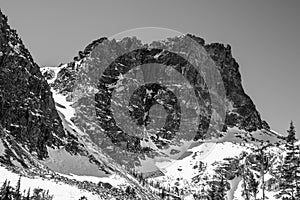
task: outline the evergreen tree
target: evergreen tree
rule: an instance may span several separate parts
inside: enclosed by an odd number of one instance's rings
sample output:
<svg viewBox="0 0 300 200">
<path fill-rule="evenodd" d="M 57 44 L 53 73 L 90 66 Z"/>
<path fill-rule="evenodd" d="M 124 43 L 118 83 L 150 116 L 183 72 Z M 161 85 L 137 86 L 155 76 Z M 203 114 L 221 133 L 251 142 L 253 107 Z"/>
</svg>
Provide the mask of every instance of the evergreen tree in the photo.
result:
<svg viewBox="0 0 300 200">
<path fill-rule="evenodd" d="M 249 191 L 251 195 L 255 200 L 256 198 L 256 196 L 258 192 L 258 187 L 259 183 L 255 178 L 253 174 L 254 173 L 249 173 L 248 181 L 248 185 Z"/>
<path fill-rule="evenodd" d="M 272 156 L 265 152 L 265 150 L 271 146 L 273 146 L 268 142 L 263 142 L 257 147 L 252 150 L 255 152 L 254 157 L 252 157 L 252 162 L 252 164 L 250 160 L 251 167 L 252 165 L 253 169 L 255 169 L 259 171 L 260 171 L 260 180 L 262 192 L 262 200 L 264 200 L 266 199 L 265 192 L 265 173 L 268 172 L 269 167 L 270 169 L 270 164 L 269 157 L 271 157 Z M 256 195 L 258 192 L 258 188 L 259 182 L 257 181 L 256 180 L 253 173 L 251 172 L 250 171 L 249 181 L 248 179 L 250 190 L 251 190 L 250 193 L 251 196 L 256 196 Z M 251 157 L 249 158 L 250 159 L 251 159 Z"/>
<path fill-rule="evenodd" d="M 287 129 L 288 137 L 287 135 L 286 140 L 288 144 L 294 144 L 296 140 L 295 134 L 296 136 L 295 126 L 293 125 L 293 121 L 290 122 L 290 127 L 288 131 Z"/>
<path fill-rule="evenodd" d="M 286 142 L 285 146 L 286 150 L 286 154 L 285 158 L 280 170 L 281 172 L 280 183 L 279 188 L 280 186 L 280 191 L 276 198 L 279 198 L 287 197 L 292 200 L 293 200 L 300 196 L 299 185 L 300 181 L 299 166 L 299 158 L 300 154 L 299 146 L 295 144 L 296 140 L 295 133 L 296 133 L 295 128 L 292 121 L 291 121 L 290 126 L 290 127 L 288 131 L 288 135 L 286 138 Z"/>
<path fill-rule="evenodd" d="M 217 188 L 215 184 L 211 183 L 210 185 L 210 189 L 208 189 L 207 194 L 208 198 L 212 200 L 218 199 L 217 198 L 216 194 L 217 192 Z"/>
<path fill-rule="evenodd" d="M 53 199 L 53 195 L 49 195 L 49 190 L 46 191 L 40 188 L 35 188 L 33 191 L 33 196 L 30 198 L 33 200 L 51 200 Z"/>
<path fill-rule="evenodd" d="M 24 199 L 26 200 L 30 200 L 30 189 L 29 187 L 26 198 Z"/>
<path fill-rule="evenodd" d="M 249 195 L 250 197 L 249 193 L 247 181 L 248 172 L 245 168 L 245 166 L 243 166 L 242 176 L 243 184 L 242 183 L 243 187 L 242 195 L 245 199 L 246 200 L 250 200 Z"/>
<path fill-rule="evenodd" d="M 221 176 L 221 178 L 218 190 L 218 194 L 220 198 L 221 199 L 225 199 L 226 193 L 226 186 L 227 188 L 226 183 L 226 181 L 224 177 L 225 176 Z"/>
<path fill-rule="evenodd" d="M 18 181 L 17 184 L 14 196 L 15 200 L 21 200 L 21 195 L 22 197 L 20 190 L 20 188 L 21 176 L 20 176 Z"/>
<path fill-rule="evenodd" d="M 166 195 L 165 190 L 166 189 L 162 188 L 161 193 L 161 198 L 164 199 Z"/>
<path fill-rule="evenodd" d="M 261 179 L 262 195 L 262 200 L 265 200 L 265 179 L 264 181 L 265 173 L 265 156 L 264 149 L 268 147 L 269 146 L 263 146 L 263 147 L 259 149 L 260 165 L 260 171 Z"/>
<path fill-rule="evenodd" d="M 4 193 L 2 197 L 1 196 L 1 200 L 11 200 L 11 191 L 10 182 L 8 181 L 4 189 L 5 192 Z"/>
<path fill-rule="evenodd" d="M 225 180 L 224 176 L 217 174 L 219 175 L 214 176 L 212 181 L 208 181 L 210 182 L 208 183 L 210 187 L 209 188 L 206 192 L 209 199 L 222 200 L 224 200 L 226 196 L 227 185 L 226 184 L 226 178 Z M 200 193 L 203 194 L 203 191 Z"/>
<path fill-rule="evenodd" d="M 6 179 L 0 189 L 0 194 L 1 200 L 3 196 L 5 196 L 7 184 L 7 179 Z"/>
<path fill-rule="evenodd" d="M 249 196 L 248 183 L 247 185 L 248 181 L 249 171 L 247 164 L 248 160 L 247 159 L 248 154 L 246 152 L 242 152 L 242 154 L 240 156 L 240 161 L 238 173 L 241 176 L 242 180 L 242 188 L 243 186 L 242 196 L 246 199 L 244 200 L 249 200 Z"/>
<path fill-rule="evenodd" d="M 129 186 L 127 186 L 125 192 L 130 195 L 131 193 L 132 195 L 132 188 Z"/>
</svg>

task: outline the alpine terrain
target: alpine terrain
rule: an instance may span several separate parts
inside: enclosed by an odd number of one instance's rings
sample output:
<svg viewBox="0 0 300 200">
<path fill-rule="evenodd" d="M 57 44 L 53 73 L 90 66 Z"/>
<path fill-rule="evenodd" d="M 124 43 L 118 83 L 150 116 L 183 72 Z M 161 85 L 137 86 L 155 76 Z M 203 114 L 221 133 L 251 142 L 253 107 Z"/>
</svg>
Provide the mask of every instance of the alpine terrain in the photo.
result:
<svg viewBox="0 0 300 200">
<path fill-rule="evenodd" d="M 15 31 L 9 26 L 7 17 L 0 10 L 0 185 L 0 199 L 89 199 L 183 199 L 187 200 L 206 199 L 220 200 L 300 199 L 299 152 L 299 143 L 295 138 L 295 128 L 291 122 L 287 138 L 277 133 L 262 119 L 252 100 L 244 91 L 238 64 L 232 54 L 230 45 L 216 43 L 208 44 L 200 37 L 190 34 L 144 44 L 138 37 L 126 37 L 119 40 L 103 37 L 92 42 L 70 62 L 56 66 L 38 66 Z M 199 65 L 201 73 L 195 70 Z"/>
</svg>

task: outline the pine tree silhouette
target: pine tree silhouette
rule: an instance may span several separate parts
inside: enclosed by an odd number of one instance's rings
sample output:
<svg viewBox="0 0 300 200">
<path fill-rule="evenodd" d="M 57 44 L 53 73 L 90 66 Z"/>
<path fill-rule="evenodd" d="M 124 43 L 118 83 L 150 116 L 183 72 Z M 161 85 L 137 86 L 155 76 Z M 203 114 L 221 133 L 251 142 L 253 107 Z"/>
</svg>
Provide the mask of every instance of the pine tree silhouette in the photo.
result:
<svg viewBox="0 0 300 200">
<path fill-rule="evenodd" d="M 21 177 L 20 175 L 18 182 L 17 183 L 17 184 L 14 196 L 15 200 L 21 200 L 21 196 L 22 196 L 20 191 Z"/>
<path fill-rule="evenodd" d="M 29 187 L 26 198 L 24 199 L 26 200 L 30 200 L 30 189 Z"/>
<path fill-rule="evenodd" d="M 288 198 L 293 200 L 300 196 L 299 189 L 300 178 L 299 169 L 300 171 L 299 164 L 299 158 L 300 154 L 299 146 L 294 143 L 297 141 L 295 136 L 296 134 L 295 128 L 292 121 L 291 121 L 289 130 L 286 132 L 288 132 L 288 136 L 286 138 L 286 142 L 285 146 L 286 150 L 286 156 L 285 156 L 283 164 L 280 169 L 281 175 L 279 188 L 280 186 L 280 191 L 276 198 L 282 198 L 287 196 Z"/>
</svg>

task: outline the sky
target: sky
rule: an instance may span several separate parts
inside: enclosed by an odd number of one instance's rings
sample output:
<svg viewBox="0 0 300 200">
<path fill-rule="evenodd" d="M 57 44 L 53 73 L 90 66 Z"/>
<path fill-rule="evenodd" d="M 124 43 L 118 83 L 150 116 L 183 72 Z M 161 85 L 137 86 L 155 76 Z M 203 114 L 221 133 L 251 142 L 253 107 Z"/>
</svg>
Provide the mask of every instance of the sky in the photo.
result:
<svg viewBox="0 0 300 200">
<path fill-rule="evenodd" d="M 49 1 L 39 0 L 28 0 L 24 1 L 10 0 L 0 0 L 0 8 L 9 18 L 9 23 L 18 33 L 38 64 L 42 65 L 58 65 L 62 63 L 70 62 L 77 53 L 93 40 L 105 36 L 111 36 L 130 29 L 144 27 L 159 27 L 172 29 L 184 33 L 192 33 L 205 39 L 207 43 L 218 42 L 231 45 L 234 57 L 239 64 L 242 77 L 242 83 L 245 91 L 253 100 L 263 119 L 267 121 L 273 130 L 284 135 L 292 119 L 300 139 L 300 96 L 299 92 L 300 80 L 300 67 L 299 63 L 300 53 L 300 0 L 294 0 L 203 0 L 165 0 L 161 1 L 131 0 L 124 1 L 110 0 L 105 1 L 97 0 L 53 0 Z"/>
</svg>

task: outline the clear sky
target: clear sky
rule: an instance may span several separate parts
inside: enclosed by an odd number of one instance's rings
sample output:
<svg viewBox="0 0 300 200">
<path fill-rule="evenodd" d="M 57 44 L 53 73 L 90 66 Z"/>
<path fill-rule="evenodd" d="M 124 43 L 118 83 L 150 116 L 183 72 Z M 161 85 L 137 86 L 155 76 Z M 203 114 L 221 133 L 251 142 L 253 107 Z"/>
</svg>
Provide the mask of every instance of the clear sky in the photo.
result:
<svg viewBox="0 0 300 200">
<path fill-rule="evenodd" d="M 162 27 L 176 30 L 183 33 L 192 33 L 202 37 L 208 42 L 221 42 L 232 46 L 233 54 L 240 65 L 244 89 L 251 97 L 263 117 L 271 126 L 276 131 L 284 134 L 289 125 L 290 120 L 293 120 L 300 137 L 300 96 L 299 92 L 300 80 L 300 0 L 218 0 L 185 0 L 180 1 L 176 0 L 149 1 L 137 0 L 118 1 L 114 0 L 103 1 L 99 0 L 28 0 L 24 1 L 10 0 L 0 0 L 0 8 L 9 18 L 10 25 L 17 30 L 23 41 L 39 65 L 55 65 L 71 61 L 73 57 L 89 43 L 93 40 L 103 36 L 110 36 L 129 29 L 148 26 Z"/>
</svg>

